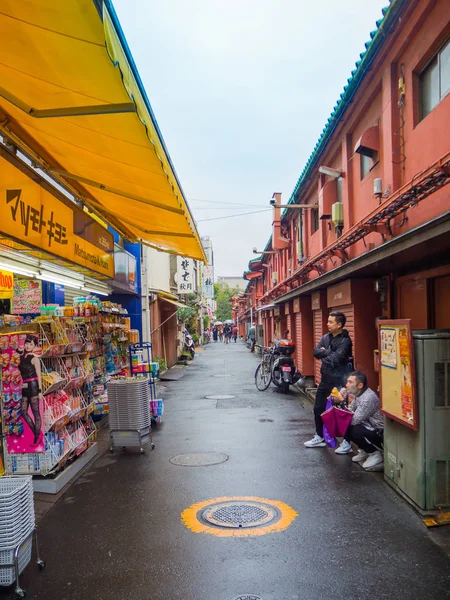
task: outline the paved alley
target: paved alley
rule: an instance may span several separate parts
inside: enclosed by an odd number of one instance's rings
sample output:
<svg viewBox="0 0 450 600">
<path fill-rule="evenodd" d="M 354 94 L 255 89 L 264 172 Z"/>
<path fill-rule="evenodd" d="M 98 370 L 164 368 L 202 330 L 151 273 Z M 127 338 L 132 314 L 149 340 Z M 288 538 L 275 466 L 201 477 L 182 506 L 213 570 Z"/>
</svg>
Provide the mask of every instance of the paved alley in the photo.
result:
<svg viewBox="0 0 450 600">
<path fill-rule="evenodd" d="M 348 600 L 414 599 L 429 600 L 450 597 L 450 559 L 432 540 L 418 516 L 384 484 L 381 475 L 365 472 L 347 456 L 337 456 L 329 449 L 306 449 L 303 444 L 313 433 L 312 412 L 294 392 L 283 396 L 272 386 L 265 392 L 257 392 L 252 379 L 258 360 L 240 341 L 236 344 L 209 344 L 187 368 L 185 376 L 178 381 L 166 382 L 160 388 L 165 401 L 164 421 L 154 434 L 155 450 L 142 456 L 133 449 L 103 455 L 93 466 L 44 517 L 40 524 L 41 553 L 48 567 L 41 573 L 31 564 L 21 578 L 30 598 L 50 600 L 162 600 L 231 600 L 245 594 L 264 600 L 302 600 L 340 598 Z M 281 531 L 269 532 L 255 537 L 226 537 L 193 531 L 182 522 L 181 514 L 194 504 L 221 497 L 256 497 L 284 503 L 298 515 Z M 191 459 L 202 451 L 227 455 L 228 460 L 211 466 L 182 466 L 169 462 L 172 457 L 187 453 Z M 13 590 L 0 590 L 0 600 L 13 598 Z M 209 399 L 204 396 L 220 394 L 234 396 L 227 399 Z"/>
</svg>

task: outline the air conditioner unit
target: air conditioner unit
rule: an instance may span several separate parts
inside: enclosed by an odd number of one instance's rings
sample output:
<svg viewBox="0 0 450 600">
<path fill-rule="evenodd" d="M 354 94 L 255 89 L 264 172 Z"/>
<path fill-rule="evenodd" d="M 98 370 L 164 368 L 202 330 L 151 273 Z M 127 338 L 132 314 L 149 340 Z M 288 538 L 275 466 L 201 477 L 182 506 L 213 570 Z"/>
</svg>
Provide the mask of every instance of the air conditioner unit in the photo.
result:
<svg viewBox="0 0 450 600">
<path fill-rule="evenodd" d="M 273 272 L 272 275 L 272 281 L 275 285 L 277 283 L 278 279 L 278 274 L 277 272 Z"/>
</svg>

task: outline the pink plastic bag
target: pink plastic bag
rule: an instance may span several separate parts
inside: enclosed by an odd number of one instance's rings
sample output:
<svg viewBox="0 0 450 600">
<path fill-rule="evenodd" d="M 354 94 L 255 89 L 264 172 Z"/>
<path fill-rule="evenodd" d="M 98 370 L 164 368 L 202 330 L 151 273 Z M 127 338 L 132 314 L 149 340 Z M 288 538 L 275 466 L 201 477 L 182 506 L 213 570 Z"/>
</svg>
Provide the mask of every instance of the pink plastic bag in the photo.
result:
<svg viewBox="0 0 450 600">
<path fill-rule="evenodd" d="M 354 413 L 351 411 L 334 407 L 336 429 L 335 429 L 337 437 L 344 437 L 346 434 L 349 426 L 352 420 Z"/>
</svg>

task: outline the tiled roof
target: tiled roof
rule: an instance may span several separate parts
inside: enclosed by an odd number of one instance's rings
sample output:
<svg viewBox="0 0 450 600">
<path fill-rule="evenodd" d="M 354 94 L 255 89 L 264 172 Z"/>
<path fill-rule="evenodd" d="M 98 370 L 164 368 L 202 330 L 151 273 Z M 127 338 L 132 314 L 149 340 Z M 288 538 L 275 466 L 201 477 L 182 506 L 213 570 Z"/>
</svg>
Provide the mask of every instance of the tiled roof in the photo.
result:
<svg viewBox="0 0 450 600">
<path fill-rule="evenodd" d="M 377 55 L 392 27 L 407 4 L 408 0 L 390 0 L 390 5 L 382 9 L 383 17 L 376 22 L 377 29 L 370 32 L 370 40 L 366 42 L 364 51 L 360 54 L 360 58 L 356 63 L 346 84 L 336 103 L 304 168 L 291 195 L 288 203 L 294 203 L 294 200 L 302 186 L 306 182 L 341 118 L 363 79 Z M 285 209 L 282 216 L 285 216 L 287 209 Z"/>
</svg>

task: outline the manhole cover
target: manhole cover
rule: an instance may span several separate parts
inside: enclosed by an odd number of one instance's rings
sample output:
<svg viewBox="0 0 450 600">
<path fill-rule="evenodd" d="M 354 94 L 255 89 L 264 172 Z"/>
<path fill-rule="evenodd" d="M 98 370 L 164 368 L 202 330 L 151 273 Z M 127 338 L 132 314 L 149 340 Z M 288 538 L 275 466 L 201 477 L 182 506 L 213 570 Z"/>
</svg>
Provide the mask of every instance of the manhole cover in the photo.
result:
<svg viewBox="0 0 450 600">
<path fill-rule="evenodd" d="M 196 452 L 183 454 L 172 457 L 169 462 L 175 465 L 180 466 L 196 467 L 201 466 L 208 466 L 222 463 L 228 460 L 228 455 L 220 453 L 210 452 Z"/>
<path fill-rule="evenodd" d="M 216 394 L 218 395 L 206 395 L 205 397 L 206 399 L 221 400 L 232 399 L 237 397 L 234 395 L 220 394 Z"/>
<path fill-rule="evenodd" d="M 202 518 L 209 523 L 219 527 L 232 528 L 240 528 L 255 527 L 269 523 L 277 517 L 277 512 L 273 507 L 254 502 L 225 502 L 208 507 L 202 514 Z"/>
<path fill-rule="evenodd" d="M 251 594 L 242 594 L 232 599 L 235 600 L 261 600 L 263 599 L 259 596 Z"/>
</svg>

